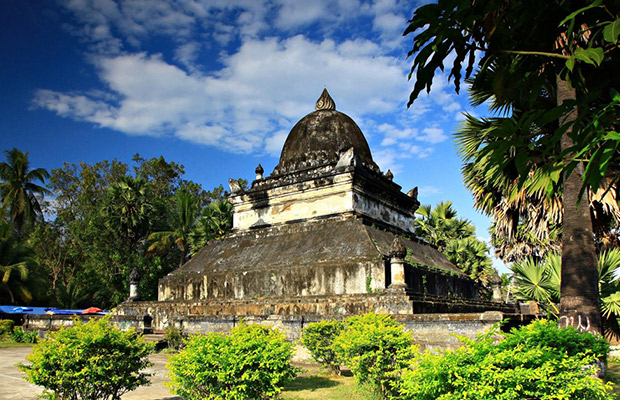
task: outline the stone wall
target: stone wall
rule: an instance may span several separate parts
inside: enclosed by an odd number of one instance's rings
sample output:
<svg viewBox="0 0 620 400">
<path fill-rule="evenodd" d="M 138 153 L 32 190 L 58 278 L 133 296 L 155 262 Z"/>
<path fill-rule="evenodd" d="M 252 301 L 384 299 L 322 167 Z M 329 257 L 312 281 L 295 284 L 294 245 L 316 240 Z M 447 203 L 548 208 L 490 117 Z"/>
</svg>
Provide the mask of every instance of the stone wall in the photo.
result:
<svg viewBox="0 0 620 400">
<path fill-rule="evenodd" d="M 414 343 L 420 345 L 421 349 L 453 349 L 459 347 L 461 342 L 454 335 L 462 336 L 473 339 L 478 334 L 487 330 L 508 316 L 500 312 L 444 314 L 394 315 L 396 319 L 405 326 L 405 330 L 413 332 Z M 220 316 L 215 315 L 207 316 L 190 315 L 175 321 L 167 321 L 167 326 L 174 326 L 182 328 L 186 333 L 199 332 L 220 332 L 225 333 L 243 321 L 247 323 L 256 323 L 275 327 L 282 330 L 290 341 L 300 340 L 302 329 L 310 323 L 319 321 L 326 318 L 345 319 L 343 315 L 317 316 L 246 315 L 242 317 Z M 47 332 L 74 325 L 74 320 L 72 316 L 62 315 L 32 315 L 25 317 L 24 329 L 38 331 L 42 337 Z M 121 329 L 125 330 L 133 328 L 140 332 L 151 333 L 152 327 L 141 315 L 115 315 L 111 322 Z M 99 314 L 90 316 L 77 316 L 84 322 L 92 318 L 100 318 Z M 155 332 L 162 332 L 156 328 Z"/>
</svg>

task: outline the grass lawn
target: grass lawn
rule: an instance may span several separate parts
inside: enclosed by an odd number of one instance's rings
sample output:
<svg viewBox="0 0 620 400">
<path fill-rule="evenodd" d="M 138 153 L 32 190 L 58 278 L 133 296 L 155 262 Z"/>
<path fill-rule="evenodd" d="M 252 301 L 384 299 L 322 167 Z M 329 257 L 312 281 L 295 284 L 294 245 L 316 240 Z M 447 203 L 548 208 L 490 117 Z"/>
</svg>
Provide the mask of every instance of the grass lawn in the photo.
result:
<svg viewBox="0 0 620 400">
<path fill-rule="evenodd" d="M 9 338 L 4 336 L 0 336 L 0 348 L 21 347 L 31 347 L 35 344 L 29 343 L 19 343 L 14 341 Z"/>
<path fill-rule="evenodd" d="M 373 400 L 376 398 L 367 390 L 359 389 L 349 370 L 345 370 L 341 376 L 337 376 L 320 370 L 316 364 L 295 364 L 303 370 L 297 378 L 285 386 L 280 398 L 282 400 L 340 400 L 344 399 L 349 400 Z"/>
<path fill-rule="evenodd" d="M 613 392 L 616 396 L 616 397 L 620 399 L 620 359 L 616 358 L 608 360 L 608 363 L 605 377 L 605 381 L 614 383 Z"/>
</svg>

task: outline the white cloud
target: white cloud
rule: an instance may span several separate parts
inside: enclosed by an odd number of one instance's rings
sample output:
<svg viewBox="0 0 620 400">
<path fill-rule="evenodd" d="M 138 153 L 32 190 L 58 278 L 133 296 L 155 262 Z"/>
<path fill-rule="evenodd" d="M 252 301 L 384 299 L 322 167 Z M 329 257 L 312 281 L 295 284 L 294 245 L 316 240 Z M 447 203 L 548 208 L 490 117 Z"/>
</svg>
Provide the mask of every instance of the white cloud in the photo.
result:
<svg viewBox="0 0 620 400">
<path fill-rule="evenodd" d="M 442 194 L 443 193 L 442 189 L 434 186 L 421 186 L 419 189 L 419 197 L 423 198 L 430 197 L 431 197 L 438 194 Z"/>
<path fill-rule="evenodd" d="M 429 127 L 422 130 L 423 134 L 417 136 L 416 138 L 421 141 L 423 141 L 434 144 L 442 142 L 449 138 L 445 133 L 443 129 L 436 127 Z"/>
<path fill-rule="evenodd" d="M 176 135 L 184 139 L 233 151 L 253 152 L 265 150 L 273 152 L 274 132 L 291 129 L 291 124 L 313 109 L 314 102 L 325 84 L 338 104 L 342 104 L 343 111 L 352 110 L 361 115 L 387 112 L 397 107 L 405 92 L 403 72 L 395 59 L 385 56 L 363 57 L 348 50 L 342 53 L 339 45 L 330 40 L 317 43 L 299 35 L 285 40 L 274 39 L 245 41 L 238 52 L 223 60 L 225 67 L 208 76 L 188 72 L 166 62 L 161 56 L 143 53 L 96 58 L 100 78 L 114 96 L 114 101 L 82 94 L 39 91 L 34 101 L 37 106 L 53 111 L 62 116 L 90 122 L 128 134 L 151 135 Z"/>
<path fill-rule="evenodd" d="M 310 111 L 322 88 L 327 87 L 340 110 L 348 114 L 362 126 L 369 141 L 377 140 L 386 151 L 381 155 L 395 172 L 404 158 L 428 158 L 433 152 L 432 146 L 447 139 L 439 123 L 452 118 L 461 107 L 458 98 L 448 91 L 453 88 L 442 73 L 436 78 L 431 96 L 421 96 L 410 110 L 403 108 L 410 90 L 406 78 L 410 63 L 400 54 L 390 54 L 401 37 L 412 4 L 395 0 L 360 2 L 345 0 L 319 0 L 312 2 L 277 0 L 265 2 L 246 0 L 231 2 L 224 0 L 70 0 L 64 5 L 75 16 L 74 32 L 90 43 L 90 59 L 108 93 L 38 91 L 33 103 L 61 116 L 87 122 L 133 135 L 170 136 L 235 152 L 266 152 L 275 156 L 293 124 Z M 159 54 L 138 51 L 143 41 L 166 35 L 172 40 L 172 48 Z M 206 52 L 214 57 L 218 70 L 199 64 Z M 439 106 L 445 111 L 434 114 L 432 125 L 420 123 L 421 116 L 427 117 Z M 365 29 L 359 21 L 365 21 L 372 29 Z M 399 117 L 384 120 L 387 115 Z"/>
<path fill-rule="evenodd" d="M 188 42 L 177 47 L 174 52 L 174 59 L 178 62 L 183 65 L 191 71 L 196 71 L 196 60 L 198 56 L 200 49 L 200 44 L 196 42 Z"/>
<path fill-rule="evenodd" d="M 320 0 L 308 1 L 284 0 L 279 2 L 279 11 L 276 20 L 276 25 L 284 29 L 290 29 L 298 27 L 301 25 L 306 25 L 319 20 L 331 19 L 330 15 L 333 19 L 336 10 L 329 11 L 326 2 Z"/>
<path fill-rule="evenodd" d="M 267 153 L 273 156 L 279 156 L 282 150 L 285 141 L 288 135 L 289 131 L 287 130 L 280 130 L 265 139 L 265 149 Z"/>
</svg>

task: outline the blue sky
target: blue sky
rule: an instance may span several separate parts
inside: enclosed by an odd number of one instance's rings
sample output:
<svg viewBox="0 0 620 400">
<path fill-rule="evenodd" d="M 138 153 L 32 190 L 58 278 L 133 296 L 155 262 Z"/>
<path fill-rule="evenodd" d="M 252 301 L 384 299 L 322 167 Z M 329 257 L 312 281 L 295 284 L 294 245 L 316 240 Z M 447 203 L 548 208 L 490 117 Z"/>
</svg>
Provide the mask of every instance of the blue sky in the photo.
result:
<svg viewBox="0 0 620 400">
<path fill-rule="evenodd" d="M 405 192 L 418 185 L 421 204 L 435 204 L 443 200 L 452 200 L 460 216 L 471 220 L 478 227 L 477 236 L 488 240 L 489 219 L 474 210 L 471 197 L 462 184 L 459 160 L 450 135 L 466 112 L 482 114 L 468 105 L 466 94 L 457 95 L 444 75 L 437 78 L 430 95 L 422 95 L 409 110 L 405 106 L 413 83 L 406 81 L 411 62 L 406 57 L 412 39 L 401 35 L 419 2 L 390 0 L 364 1 L 352 0 L 274 1 L 178 0 L 2 0 L 0 4 L 0 150 L 16 147 L 29 152 L 33 167 L 59 168 L 63 162 L 93 162 L 116 158 L 129 164 L 134 153 L 147 158 L 161 156 L 184 165 L 187 177 L 209 189 L 227 182 L 229 177 L 251 179 L 259 161 L 269 174 L 277 163 L 282 144 L 293 125 L 312 110 L 323 88 L 327 87 L 339 110 L 351 116 L 365 133 L 374 158 L 383 171 L 390 169 Z"/>
</svg>

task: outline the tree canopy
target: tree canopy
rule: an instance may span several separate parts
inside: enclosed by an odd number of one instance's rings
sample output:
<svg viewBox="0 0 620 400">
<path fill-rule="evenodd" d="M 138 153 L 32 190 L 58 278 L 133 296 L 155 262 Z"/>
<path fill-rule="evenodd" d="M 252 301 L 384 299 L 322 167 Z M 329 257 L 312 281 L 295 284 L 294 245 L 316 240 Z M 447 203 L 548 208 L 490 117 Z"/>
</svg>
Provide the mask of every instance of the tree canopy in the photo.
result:
<svg viewBox="0 0 620 400">
<path fill-rule="evenodd" d="M 483 203 L 505 200 L 512 203 L 521 196 L 528 203 L 537 192 L 548 198 L 534 203 L 548 211 L 562 184 L 562 290 L 561 317 L 569 321 L 585 318 L 594 331 L 600 331 L 596 266 L 596 252 L 593 241 L 588 207 L 580 203 L 583 193 L 600 189 L 617 191 L 620 134 L 616 133 L 620 100 L 617 90 L 620 80 L 616 74 L 620 61 L 618 54 L 618 38 L 620 34 L 620 5 L 611 1 L 537 1 L 495 0 L 480 2 L 465 0 L 441 0 L 417 9 L 405 33 L 414 35 L 410 56 L 414 56 L 411 74 L 416 80 L 409 103 L 413 103 L 423 89 L 430 91 L 435 74 L 444 68 L 444 62 L 454 55 L 449 77 L 453 79 L 457 93 L 464 78 L 471 84 L 473 104 L 487 103 L 501 117 L 488 124 L 484 146 L 462 142 L 462 151 L 476 154 L 464 171 L 469 185 Z M 525 210 L 506 207 L 505 211 L 517 215 Z M 517 230 L 519 218 L 512 218 L 512 232 Z M 510 168 L 514 168 L 514 175 L 506 175 Z"/>
</svg>

